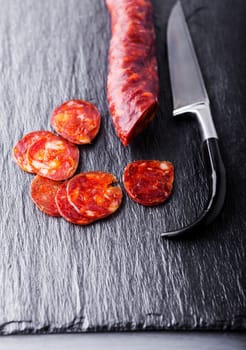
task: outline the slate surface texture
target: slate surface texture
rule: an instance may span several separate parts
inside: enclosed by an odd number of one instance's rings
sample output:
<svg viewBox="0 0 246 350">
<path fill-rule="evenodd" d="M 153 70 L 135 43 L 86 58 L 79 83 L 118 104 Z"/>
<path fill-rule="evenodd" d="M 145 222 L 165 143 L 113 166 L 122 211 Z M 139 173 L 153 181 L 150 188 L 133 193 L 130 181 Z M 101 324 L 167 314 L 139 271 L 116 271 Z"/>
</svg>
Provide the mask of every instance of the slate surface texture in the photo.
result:
<svg viewBox="0 0 246 350">
<path fill-rule="evenodd" d="M 1 177 L 0 240 L 0 334 L 73 332 L 118 330 L 211 329 L 246 330 L 245 256 L 246 236 L 246 43 L 245 31 L 246 2 L 242 0 L 182 0 L 211 101 L 212 111 L 221 143 L 222 152 L 228 175 L 228 192 L 223 212 L 213 224 L 198 231 L 191 239 L 164 240 L 159 237 L 160 232 L 177 228 L 192 222 L 203 209 L 208 195 L 207 179 L 202 156 L 199 132 L 195 123 L 188 119 L 176 120 L 171 117 L 172 105 L 166 53 L 166 20 L 175 1 L 153 1 L 161 91 L 160 96 L 160 110 L 151 126 L 128 147 L 124 148 L 116 137 L 108 111 L 106 95 L 107 58 L 110 35 L 110 19 L 103 0 L 39 0 L 0 0 L 0 145 L 1 149 L 0 168 Z M 31 202 L 29 191 L 32 175 L 22 172 L 12 160 L 11 151 L 16 141 L 28 132 L 41 129 L 51 130 L 49 120 L 52 110 L 62 102 L 71 98 L 81 98 L 91 101 L 97 105 L 102 115 L 102 127 L 98 138 L 89 146 L 81 147 L 81 159 L 79 171 L 100 170 L 113 172 L 120 180 L 126 163 L 138 159 L 162 159 L 172 161 L 177 169 L 173 196 L 167 204 L 156 208 L 145 208 L 134 203 L 125 195 L 122 209 L 112 217 L 85 228 L 72 225 L 61 219 L 45 216 Z"/>
</svg>

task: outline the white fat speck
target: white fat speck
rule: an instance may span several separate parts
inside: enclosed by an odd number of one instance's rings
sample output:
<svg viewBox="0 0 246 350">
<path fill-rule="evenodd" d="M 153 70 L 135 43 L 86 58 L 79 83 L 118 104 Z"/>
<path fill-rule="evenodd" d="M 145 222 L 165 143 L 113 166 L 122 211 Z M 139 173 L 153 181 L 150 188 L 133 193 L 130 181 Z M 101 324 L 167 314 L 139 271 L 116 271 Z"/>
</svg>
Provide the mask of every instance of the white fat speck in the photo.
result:
<svg viewBox="0 0 246 350">
<path fill-rule="evenodd" d="M 44 168 L 48 169 L 47 165 L 44 164 L 44 163 L 34 160 L 32 162 L 33 167 L 35 167 L 37 169 L 44 169 Z"/>
<path fill-rule="evenodd" d="M 160 168 L 163 170 L 167 170 L 168 168 L 168 167 L 165 162 L 163 162 L 160 164 Z"/>
<path fill-rule="evenodd" d="M 80 142 L 89 143 L 90 142 L 90 138 L 86 136 L 83 136 L 79 137 L 79 139 Z"/>
<path fill-rule="evenodd" d="M 40 173 L 43 175 L 47 175 L 48 171 L 48 169 L 42 169 L 44 168 L 40 169 Z"/>
<path fill-rule="evenodd" d="M 82 121 L 87 121 L 87 117 L 83 114 L 81 114 L 76 117 Z"/>
<path fill-rule="evenodd" d="M 85 212 L 87 216 L 92 217 L 96 216 L 95 215 L 95 212 L 94 212 L 90 210 L 86 210 Z"/>
<path fill-rule="evenodd" d="M 73 101 L 71 101 L 66 104 L 69 106 L 71 106 L 77 103 Z"/>
<path fill-rule="evenodd" d="M 49 162 L 49 166 L 52 168 L 57 168 L 58 164 L 58 161 L 56 160 L 52 160 Z"/>
<path fill-rule="evenodd" d="M 63 150 L 64 148 L 63 142 L 59 140 L 58 141 L 54 141 L 48 142 L 46 144 L 46 149 L 57 150 Z"/>
<path fill-rule="evenodd" d="M 114 212 L 118 207 L 118 202 L 117 201 L 113 201 L 110 205 L 108 209 L 109 209 L 110 212 Z"/>
</svg>

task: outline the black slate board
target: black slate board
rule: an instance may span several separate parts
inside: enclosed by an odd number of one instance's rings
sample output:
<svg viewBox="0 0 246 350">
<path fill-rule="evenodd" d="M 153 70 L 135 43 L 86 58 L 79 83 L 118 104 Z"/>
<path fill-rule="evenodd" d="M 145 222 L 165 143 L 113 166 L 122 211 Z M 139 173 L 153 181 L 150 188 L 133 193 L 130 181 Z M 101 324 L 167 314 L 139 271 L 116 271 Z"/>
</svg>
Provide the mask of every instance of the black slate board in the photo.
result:
<svg viewBox="0 0 246 350">
<path fill-rule="evenodd" d="M 0 168 L 1 175 L 0 284 L 0 333 L 74 332 L 105 330 L 177 329 L 246 329 L 245 258 L 246 234 L 246 184 L 246 53 L 245 30 L 246 4 L 244 0 L 229 1 L 191 0 L 182 1 L 197 51 L 211 100 L 213 115 L 221 141 L 221 147 L 228 174 L 228 190 L 224 211 L 210 227 L 198 230 L 194 238 L 173 241 L 160 239 L 159 233 L 190 223 L 198 216 L 206 201 L 208 194 L 207 181 L 200 146 L 200 136 L 195 124 L 187 119 L 176 121 L 171 116 L 171 98 L 167 63 L 165 38 L 167 19 L 174 1 L 153 0 L 157 40 L 157 51 L 161 84 L 160 111 L 151 126 L 128 147 L 124 148 L 116 137 L 109 114 L 106 97 L 107 55 L 110 36 L 110 23 L 104 0 L 36 1 L 0 0 L 0 144 L 1 149 Z M 33 177 L 21 171 L 12 161 L 11 150 L 15 142 L 27 132 L 40 129 L 50 129 L 49 116 L 54 107 L 71 97 L 90 100 L 98 106 L 103 118 L 100 134 L 92 145 L 81 148 L 81 162 L 79 171 L 94 170 L 111 171 L 120 179 L 125 165 L 134 159 L 168 159 L 176 165 L 176 178 L 173 196 L 167 204 L 156 208 L 144 208 L 132 202 L 125 196 L 122 209 L 109 219 L 84 228 L 42 214 L 32 203 L 29 196 L 29 186 Z"/>
</svg>

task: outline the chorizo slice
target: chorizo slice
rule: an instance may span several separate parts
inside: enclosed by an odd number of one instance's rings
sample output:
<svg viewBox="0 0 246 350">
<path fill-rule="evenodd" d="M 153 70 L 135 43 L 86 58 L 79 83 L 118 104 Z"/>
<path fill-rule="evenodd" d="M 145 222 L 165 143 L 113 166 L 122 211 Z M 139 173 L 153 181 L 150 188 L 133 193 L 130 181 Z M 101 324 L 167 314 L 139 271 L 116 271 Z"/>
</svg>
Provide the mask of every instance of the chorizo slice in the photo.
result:
<svg viewBox="0 0 246 350">
<path fill-rule="evenodd" d="M 99 112 L 97 108 L 92 103 L 82 100 L 71 100 L 62 104 L 56 108 L 53 112 L 51 116 L 51 124 L 55 131 L 60 135 L 71 142 L 77 144 L 88 144 L 95 138 L 98 133 L 100 127 L 101 117 Z"/>
<path fill-rule="evenodd" d="M 132 140 L 137 135 L 151 122 L 154 117 L 158 106 L 159 84 L 155 46 L 155 37 L 152 5 L 150 0 L 105 0 L 111 17 L 111 25 L 112 35 L 110 43 L 108 60 L 109 66 L 107 84 L 107 93 L 110 112 L 116 132 L 124 145 L 127 146 Z"/>
<path fill-rule="evenodd" d="M 56 203 L 55 198 L 58 190 L 61 185 L 62 182 L 53 181 L 53 180 L 36 175 L 33 180 L 31 184 L 31 192 L 30 190 L 32 200 L 41 211 L 51 216 L 60 216 Z"/>
<path fill-rule="evenodd" d="M 174 177 L 174 168 L 172 163 L 167 161 L 151 160 L 138 160 L 127 165 L 124 170 L 123 177 L 123 183 L 126 190 L 131 199 L 136 202 L 145 206 L 153 206 L 158 205 L 166 201 L 170 196 L 172 192 Z"/>
<path fill-rule="evenodd" d="M 77 146 L 73 144 L 59 136 L 53 135 L 47 138 L 42 138 L 34 143 L 30 146 L 27 155 L 28 161 L 34 170 L 36 174 L 57 181 L 65 180 L 73 176 L 77 168 L 79 159 L 79 151 Z"/>
<path fill-rule="evenodd" d="M 69 202 L 77 211 L 81 215 L 93 221 L 95 221 L 106 217 L 114 213 L 119 208 L 122 201 L 122 191 L 120 187 L 117 183 L 117 180 L 115 176 L 106 172 L 97 171 L 93 172 L 80 173 L 68 181 L 67 188 L 67 194 Z"/>
<path fill-rule="evenodd" d="M 94 221 L 91 219 L 82 215 L 76 210 L 74 208 L 70 203 L 67 196 L 67 182 L 64 182 L 59 188 L 56 194 L 55 200 L 56 202 L 57 207 L 61 216 L 68 221 L 74 224 L 81 225 L 87 225 Z"/>
<path fill-rule="evenodd" d="M 21 169 L 27 172 L 34 173 L 35 173 L 34 169 L 33 168 L 30 164 L 28 160 L 27 154 L 30 146 L 35 142 L 44 137 L 48 137 L 54 134 L 48 131 L 44 131 L 40 130 L 42 131 L 37 131 L 31 132 L 27 134 L 21 139 L 19 140 L 13 148 L 13 152 L 12 153 L 14 161 L 16 162 Z"/>
</svg>

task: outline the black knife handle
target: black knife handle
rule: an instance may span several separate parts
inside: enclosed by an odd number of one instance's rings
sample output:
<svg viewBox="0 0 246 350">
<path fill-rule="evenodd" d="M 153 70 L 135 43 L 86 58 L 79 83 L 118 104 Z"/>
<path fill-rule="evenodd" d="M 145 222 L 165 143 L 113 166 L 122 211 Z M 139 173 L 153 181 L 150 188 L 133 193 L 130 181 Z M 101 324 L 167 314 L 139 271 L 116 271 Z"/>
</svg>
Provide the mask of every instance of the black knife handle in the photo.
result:
<svg viewBox="0 0 246 350">
<path fill-rule="evenodd" d="M 226 191 L 226 173 L 219 146 L 219 142 L 217 138 L 207 138 L 203 143 L 204 153 L 206 165 L 208 171 L 209 185 L 209 198 L 205 208 L 198 219 L 193 223 L 185 227 L 172 231 L 160 234 L 163 237 L 173 237 L 182 235 L 187 234 L 191 232 L 196 228 L 201 225 L 208 224 L 212 222 L 217 216 L 220 212 L 222 208 L 224 202 Z"/>
<path fill-rule="evenodd" d="M 206 208 L 207 214 L 204 220 L 207 225 L 214 220 L 221 210 L 225 199 L 226 189 L 226 173 L 220 150 L 219 143 L 218 139 L 214 138 L 211 138 L 204 141 L 203 143 L 205 160 L 208 168 L 210 185 L 210 199 Z"/>
</svg>

